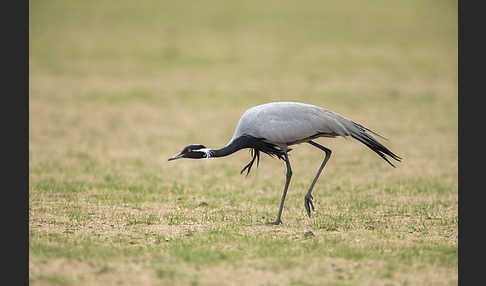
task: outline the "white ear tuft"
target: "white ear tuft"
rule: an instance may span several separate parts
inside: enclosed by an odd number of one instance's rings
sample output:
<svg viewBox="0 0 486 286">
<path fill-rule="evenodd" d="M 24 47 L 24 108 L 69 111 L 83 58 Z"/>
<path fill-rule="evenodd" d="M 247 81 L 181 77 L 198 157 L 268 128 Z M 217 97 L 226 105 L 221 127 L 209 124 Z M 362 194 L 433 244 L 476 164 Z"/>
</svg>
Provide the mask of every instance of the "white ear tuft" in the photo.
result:
<svg viewBox="0 0 486 286">
<path fill-rule="evenodd" d="M 202 149 L 194 150 L 197 151 L 202 152 L 206 154 L 206 158 L 204 159 L 208 159 L 212 156 L 211 155 L 210 149 L 206 148 Z"/>
</svg>

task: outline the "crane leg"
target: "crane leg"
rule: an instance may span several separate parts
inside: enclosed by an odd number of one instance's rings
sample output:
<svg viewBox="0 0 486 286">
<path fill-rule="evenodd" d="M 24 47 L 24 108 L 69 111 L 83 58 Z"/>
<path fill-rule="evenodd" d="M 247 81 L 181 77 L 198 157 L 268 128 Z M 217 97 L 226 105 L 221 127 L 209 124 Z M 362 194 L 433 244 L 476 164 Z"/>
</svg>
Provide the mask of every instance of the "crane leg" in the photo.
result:
<svg viewBox="0 0 486 286">
<path fill-rule="evenodd" d="M 326 153 L 325 157 L 307 193 L 305 196 L 304 201 L 304 205 L 306 210 L 309 217 L 311 216 L 310 207 L 314 212 L 314 206 L 312 200 L 313 198 L 311 193 L 316 182 L 326 164 L 330 157 L 332 152 L 331 150 L 323 146 L 312 141 L 308 141 L 308 143 L 322 150 Z"/>
<path fill-rule="evenodd" d="M 284 154 L 286 165 L 287 171 L 286 176 L 286 180 L 283 192 L 279 209 L 277 217 L 275 221 L 270 223 L 270 224 L 277 225 L 282 223 L 281 220 L 281 216 L 283 209 L 284 203 L 286 196 L 288 188 L 292 174 L 292 171 L 288 156 L 286 151 Z"/>
</svg>

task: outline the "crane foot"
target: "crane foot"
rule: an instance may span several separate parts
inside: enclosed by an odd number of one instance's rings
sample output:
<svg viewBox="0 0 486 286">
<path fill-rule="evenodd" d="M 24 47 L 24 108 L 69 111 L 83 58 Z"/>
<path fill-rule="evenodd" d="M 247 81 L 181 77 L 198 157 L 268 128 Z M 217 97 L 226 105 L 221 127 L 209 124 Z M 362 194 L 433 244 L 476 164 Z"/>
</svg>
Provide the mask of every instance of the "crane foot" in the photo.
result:
<svg viewBox="0 0 486 286">
<path fill-rule="evenodd" d="M 277 221 L 271 222 L 267 222 L 268 225 L 277 225 L 282 224 L 282 221 L 279 219 L 275 220 Z"/>
<path fill-rule="evenodd" d="M 312 208 L 312 211 L 316 211 L 315 210 L 312 200 L 313 198 L 311 194 L 309 193 L 305 195 L 304 201 L 304 205 L 307 213 L 310 218 L 311 216 L 310 208 Z"/>
</svg>

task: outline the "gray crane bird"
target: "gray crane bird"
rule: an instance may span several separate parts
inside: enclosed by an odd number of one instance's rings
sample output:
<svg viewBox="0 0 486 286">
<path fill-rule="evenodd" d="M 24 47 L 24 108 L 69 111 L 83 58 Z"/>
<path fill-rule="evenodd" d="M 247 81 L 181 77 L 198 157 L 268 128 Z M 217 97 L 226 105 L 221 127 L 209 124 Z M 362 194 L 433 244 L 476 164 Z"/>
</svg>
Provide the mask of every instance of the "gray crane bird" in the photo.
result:
<svg viewBox="0 0 486 286">
<path fill-rule="evenodd" d="M 393 167 L 395 167 L 385 155 L 399 162 L 403 159 L 396 155 L 374 138 L 369 133 L 385 138 L 360 124 L 355 122 L 336 113 L 314 105 L 295 102 L 273 102 L 249 108 L 241 117 L 232 138 L 223 148 L 214 150 L 199 144 L 192 144 L 187 146 L 179 153 L 168 159 L 169 161 L 182 158 L 197 159 L 223 157 L 245 148 L 250 148 L 252 155 L 251 161 L 241 170 L 241 174 L 246 170 L 248 175 L 256 159 L 258 167 L 261 152 L 285 161 L 286 167 L 286 179 L 277 218 L 272 224 L 282 224 L 281 217 L 285 199 L 292 174 L 292 170 L 288 155 L 291 150 L 289 146 L 307 142 L 325 152 L 325 157 L 304 198 L 304 205 L 309 218 L 314 208 L 312 190 L 331 155 L 331 150 L 311 140 L 321 137 L 327 137 L 331 138 L 339 136 L 345 137 L 350 136 L 370 148 Z"/>
</svg>

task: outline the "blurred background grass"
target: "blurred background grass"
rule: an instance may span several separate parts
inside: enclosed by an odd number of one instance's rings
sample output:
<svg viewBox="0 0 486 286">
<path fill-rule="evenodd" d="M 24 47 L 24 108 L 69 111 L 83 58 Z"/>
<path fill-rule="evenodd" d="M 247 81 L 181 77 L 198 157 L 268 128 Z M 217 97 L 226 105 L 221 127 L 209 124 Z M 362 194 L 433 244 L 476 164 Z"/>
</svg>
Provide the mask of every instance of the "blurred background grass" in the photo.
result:
<svg viewBox="0 0 486 286">
<path fill-rule="evenodd" d="M 334 3 L 311 1 L 304 5 L 291 1 L 240 2 L 212 1 L 201 3 L 193 1 L 146 1 L 137 4 L 130 1 L 30 1 L 30 148 L 50 148 L 43 144 L 36 144 L 38 140 L 54 140 L 54 147 L 64 139 L 60 134 L 80 135 L 82 143 L 103 145 L 107 149 L 117 149 L 106 137 L 114 138 L 116 144 L 130 144 L 120 147 L 120 152 L 126 152 L 128 147 L 151 148 L 153 154 L 172 155 L 189 141 L 202 143 L 212 147 L 222 146 L 229 140 L 240 115 L 251 106 L 271 101 L 283 100 L 302 101 L 328 108 L 362 123 L 392 139 L 398 154 L 404 155 L 408 164 L 420 169 L 410 158 L 424 156 L 419 149 L 428 148 L 426 157 L 439 156 L 441 144 L 450 144 L 453 153 L 457 142 L 457 28 L 456 1 L 382 1 Z M 114 136 L 97 136 L 108 131 Z M 127 136 L 126 140 L 118 140 L 116 136 Z M 59 124 L 48 124 L 52 120 Z"/>
<path fill-rule="evenodd" d="M 102 204 L 113 205 L 124 203 L 140 208 L 153 201 L 164 202 L 164 208 L 190 210 L 202 200 L 220 199 L 239 209 L 252 208 L 273 215 L 277 210 L 283 184 L 284 164 L 265 157 L 258 168 L 246 179 L 239 176 L 239 171 L 249 159 L 248 152 L 238 152 L 229 158 L 205 161 L 178 161 L 170 164 L 165 160 L 187 144 L 200 143 L 213 148 L 223 147 L 231 137 L 241 114 L 252 106 L 272 101 L 301 101 L 330 109 L 363 124 L 390 139 L 384 143 L 405 160 L 394 170 L 364 146 L 344 139 L 318 140 L 335 152 L 316 188 L 321 201 L 337 199 L 343 195 L 330 190 L 346 189 L 351 203 L 357 188 L 375 192 L 377 183 L 390 189 L 390 201 L 395 195 L 405 210 L 417 202 L 434 206 L 437 212 L 447 217 L 446 229 L 457 229 L 457 2 L 453 1 L 232 1 L 64 1 L 42 0 L 29 2 L 29 152 L 31 241 L 42 244 L 45 240 L 34 233 L 56 233 L 60 218 L 45 215 L 56 213 L 71 222 L 84 215 L 69 213 L 65 206 L 73 203 L 83 210 L 82 202 L 94 197 L 102 198 Z M 289 229 L 302 225 L 296 214 L 304 216 L 301 199 L 320 163 L 321 155 L 308 146 L 299 146 L 291 155 L 294 173 L 283 219 Z M 37 269 L 38 252 L 34 252 L 31 272 Z M 371 212 L 385 202 L 368 202 Z M 452 280 L 457 272 L 453 268 L 447 272 Z M 184 202 L 171 200 L 176 193 Z M 401 183 L 410 196 L 403 197 Z M 451 242 L 449 236 L 446 245 L 457 245 L 457 240 Z M 339 230 L 341 221 L 336 217 L 334 223 Z M 321 205 L 321 213 L 333 205 Z M 430 276 L 429 285 L 438 277 Z M 197 198 L 191 204 L 184 199 Z M 256 206 L 246 203 L 256 199 Z"/>
</svg>

